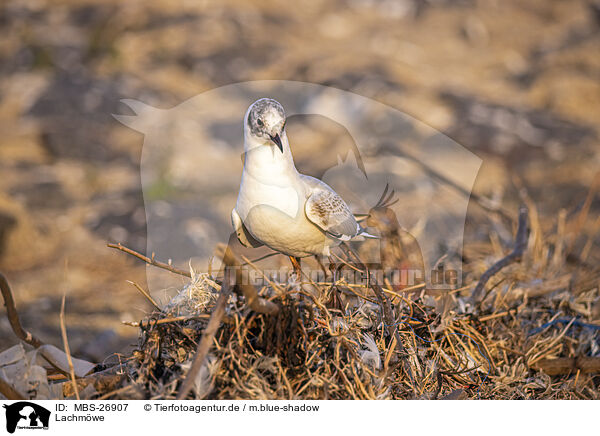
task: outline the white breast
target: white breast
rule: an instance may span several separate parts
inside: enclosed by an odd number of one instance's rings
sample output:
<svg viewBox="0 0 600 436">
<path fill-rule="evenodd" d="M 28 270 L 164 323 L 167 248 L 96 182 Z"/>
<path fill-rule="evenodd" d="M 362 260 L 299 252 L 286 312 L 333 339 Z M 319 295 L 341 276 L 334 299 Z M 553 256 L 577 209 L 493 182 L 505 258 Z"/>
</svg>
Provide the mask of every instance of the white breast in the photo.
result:
<svg viewBox="0 0 600 436">
<path fill-rule="evenodd" d="M 275 185 L 265 180 L 260 180 L 248 173 L 245 173 L 241 186 L 236 207 L 237 212 L 244 221 L 253 207 L 260 206 L 269 206 L 285 214 L 291 218 L 295 218 L 304 205 L 304 199 L 299 196 L 296 188 L 290 184 L 286 185 Z"/>
</svg>

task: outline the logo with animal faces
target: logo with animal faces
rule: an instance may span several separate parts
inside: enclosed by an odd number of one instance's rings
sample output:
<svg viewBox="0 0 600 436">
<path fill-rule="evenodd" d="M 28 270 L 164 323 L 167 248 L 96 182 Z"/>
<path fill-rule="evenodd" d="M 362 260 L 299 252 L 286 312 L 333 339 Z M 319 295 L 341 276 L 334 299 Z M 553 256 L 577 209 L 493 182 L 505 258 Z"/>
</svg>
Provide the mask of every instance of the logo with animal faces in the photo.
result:
<svg viewBox="0 0 600 436">
<path fill-rule="evenodd" d="M 274 98 L 285 108 L 287 136 L 295 164 L 299 172 L 326 183 L 347 203 L 361 226 L 379 238 L 357 243 L 363 263 L 387 274 L 390 270 L 403 285 L 421 281 L 430 289 L 453 289 L 461 286 L 461 266 L 463 235 L 469 196 L 482 160 L 448 137 L 419 121 L 393 108 L 350 92 L 309 83 L 280 81 L 258 81 L 229 85 L 203 93 L 170 109 L 160 109 L 135 100 L 122 101 L 133 111 L 134 115 L 114 115 L 119 121 L 145 135 L 140 167 L 147 222 L 147 252 L 186 269 L 190 258 L 195 270 L 218 271 L 220 259 L 213 258 L 216 244 L 227 243 L 232 232 L 230 217 L 239 191 L 244 159 L 244 115 L 251 104 L 262 97 Z M 165 276 L 148 267 L 147 272 L 148 286 L 155 291 L 178 285 L 178 281 L 165 282 Z M 266 256 L 270 251 L 263 246 L 244 253 L 250 258 Z"/>
<path fill-rule="evenodd" d="M 18 429 L 48 429 L 51 413 L 50 411 L 43 407 L 34 403 L 26 401 L 22 401 L 2 406 L 5 408 L 6 424 L 6 428 L 7 432 L 12 434 Z"/>
</svg>

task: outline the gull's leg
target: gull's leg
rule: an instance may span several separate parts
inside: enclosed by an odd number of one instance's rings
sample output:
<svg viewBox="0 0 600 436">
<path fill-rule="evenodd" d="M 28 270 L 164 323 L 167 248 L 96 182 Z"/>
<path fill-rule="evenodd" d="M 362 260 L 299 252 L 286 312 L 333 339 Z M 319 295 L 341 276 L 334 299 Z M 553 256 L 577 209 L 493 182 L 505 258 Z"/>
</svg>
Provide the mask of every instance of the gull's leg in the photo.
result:
<svg viewBox="0 0 600 436">
<path fill-rule="evenodd" d="M 327 278 L 327 271 L 319 256 L 320 255 L 316 255 L 314 256 L 321 269 L 324 273 L 324 277 L 326 281 Z"/>
<path fill-rule="evenodd" d="M 300 257 L 288 256 L 291 262 L 294 269 L 294 273 L 296 277 L 296 280 L 300 281 L 301 279 L 301 267 L 300 263 L 301 261 Z"/>
</svg>

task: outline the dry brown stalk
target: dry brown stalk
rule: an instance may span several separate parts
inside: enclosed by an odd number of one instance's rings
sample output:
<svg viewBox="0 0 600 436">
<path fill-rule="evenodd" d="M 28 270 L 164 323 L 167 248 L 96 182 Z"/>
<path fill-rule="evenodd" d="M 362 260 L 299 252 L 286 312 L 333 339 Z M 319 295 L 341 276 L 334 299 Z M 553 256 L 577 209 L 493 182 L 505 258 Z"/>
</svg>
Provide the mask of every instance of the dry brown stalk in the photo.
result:
<svg viewBox="0 0 600 436">
<path fill-rule="evenodd" d="M 512 252 L 494 264 L 483 273 L 473 292 L 471 298 L 474 302 L 479 300 L 486 284 L 489 280 L 492 277 L 505 267 L 520 260 L 527 245 L 528 231 L 528 209 L 522 205 L 519 211 L 518 228 L 515 240 L 515 244 Z"/>
<path fill-rule="evenodd" d="M 150 258 L 136 251 L 124 246 L 120 244 L 108 243 L 107 246 L 121 251 L 131 255 L 145 262 L 150 265 L 158 267 L 179 275 L 185 276 L 191 279 L 191 272 L 179 269 L 168 263 L 166 263 L 155 260 L 154 255 Z"/>
<path fill-rule="evenodd" d="M 149 319 L 138 322 L 134 322 L 122 321 L 123 324 L 133 327 L 139 327 L 150 324 L 159 325 L 171 323 L 175 322 L 195 320 L 207 319 L 211 318 L 209 314 L 200 314 L 196 315 L 187 315 L 174 317 L 170 317 L 158 319 Z M 227 318 L 226 322 L 231 322 Z M 224 319 L 225 322 L 225 316 Z"/>
<path fill-rule="evenodd" d="M 223 261 L 234 267 L 236 278 L 236 287 L 240 289 L 245 297 L 249 306 L 254 310 L 260 313 L 273 314 L 278 311 L 278 306 L 266 300 L 259 297 L 255 287 L 244 282 L 241 268 L 241 264 L 230 249 L 224 249 L 222 244 L 218 249 L 222 252 L 222 255 L 228 258 Z M 191 278 L 191 273 L 177 268 L 170 264 L 158 261 L 154 257 L 150 258 L 138 252 L 120 244 L 109 243 L 107 246 L 124 252 L 144 261 L 148 264 L 171 272 L 177 274 Z M 146 292 L 140 291 L 146 295 Z"/>
<path fill-rule="evenodd" d="M 69 346 L 68 341 L 65 322 L 65 306 L 66 294 L 63 293 L 60 315 L 59 314 L 60 322 L 61 334 L 68 363 L 71 380 L 74 392 L 77 400 L 80 400 L 79 392 L 76 379 L 74 368 Z"/>
<path fill-rule="evenodd" d="M 5 276 L 0 272 L 0 290 L 2 294 L 7 312 L 8 319 L 12 329 L 16 336 L 20 339 L 36 348 L 42 346 L 43 342 L 22 327 L 17 310 L 16 309 L 14 300 L 11 289 Z"/>
<path fill-rule="evenodd" d="M 276 283 L 267 277 L 263 270 L 262 270 L 255 265 L 255 263 L 250 260 L 246 257 L 246 256 L 242 255 L 241 256 L 245 263 L 242 265 L 247 265 L 251 267 L 256 271 L 261 274 L 264 280 L 276 290 L 281 294 L 283 294 L 284 290 Z"/>
<path fill-rule="evenodd" d="M 594 197 L 600 188 L 600 171 L 595 175 L 581 210 L 573 220 L 569 224 L 569 231 L 575 236 L 580 234 L 584 224 L 586 222 Z M 572 237 L 567 248 L 567 253 L 572 252 L 576 238 Z"/>
<path fill-rule="evenodd" d="M 161 308 L 147 291 L 143 289 L 140 285 L 132 281 L 126 281 L 131 284 L 138 289 L 141 294 L 160 312 L 162 312 Z"/>
</svg>

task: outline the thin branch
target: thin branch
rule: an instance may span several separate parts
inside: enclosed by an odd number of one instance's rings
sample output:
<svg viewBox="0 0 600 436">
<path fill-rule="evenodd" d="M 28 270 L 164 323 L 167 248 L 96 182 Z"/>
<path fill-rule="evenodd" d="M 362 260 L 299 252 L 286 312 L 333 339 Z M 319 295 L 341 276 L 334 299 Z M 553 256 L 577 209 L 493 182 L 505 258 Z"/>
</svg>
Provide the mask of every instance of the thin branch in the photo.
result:
<svg viewBox="0 0 600 436">
<path fill-rule="evenodd" d="M 527 246 L 528 234 L 528 211 L 527 207 L 523 205 L 519 209 L 518 228 L 515 240 L 515 244 L 512 252 L 494 264 L 483 273 L 472 294 L 471 301 L 475 302 L 478 301 L 487 283 L 491 278 L 505 267 L 521 260 L 523 253 Z"/>
<path fill-rule="evenodd" d="M 264 271 L 259 268 L 255 265 L 253 261 L 249 260 L 246 256 L 242 255 L 241 256 L 244 261 L 244 263 L 240 266 L 249 266 L 255 270 L 257 272 L 261 274 L 264 280 L 281 294 L 285 292 L 278 284 L 268 278 Z"/>
<path fill-rule="evenodd" d="M 211 318 L 209 314 L 199 314 L 195 315 L 185 315 L 174 317 L 163 318 L 156 320 L 145 320 L 137 322 L 122 321 L 122 324 L 134 327 L 140 327 L 145 325 L 145 323 L 156 325 L 185 321 L 207 319 Z M 232 321 L 229 316 L 224 316 L 223 321 L 227 323 L 231 323 Z"/>
<path fill-rule="evenodd" d="M 138 289 L 138 291 L 144 295 L 149 302 L 160 312 L 162 312 L 162 309 L 151 296 L 151 295 L 138 284 L 132 281 L 127 280 L 127 282 L 131 284 Z"/>
<path fill-rule="evenodd" d="M 260 298 L 256 290 L 252 285 L 245 283 L 241 268 L 242 266 L 233 253 L 230 248 L 224 250 L 221 246 L 221 251 L 224 251 L 224 263 L 229 265 L 235 270 L 236 280 L 236 287 L 241 290 L 246 299 L 248 306 L 253 310 L 260 313 L 271 314 L 277 313 L 279 309 L 277 305 L 267 300 Z M 179 269 L 169 264 L 155 260 L 153 256 L 149 258 L 138 252 L 120 244 L 109 243 L 107 246 L 124 252 L 144 261 L 148 264 L 154 266 L 164 269 L 170 272 L 191 278 L 190 272 Z"/>
<path fill-rule="evenodd" d="M 64 345 L 65 353 L 67 357 L 68 365 L 74 392 L 77 400 L 80 400 L 79 392 L 76 379 L 74 368 L 69 346 L 67 336 L 65 321 L 65 306 L 66 294 L 63 293 L 61 305 L 60 318 L 60 325 L 63 343 Z"/>
<path fill-rule="evenodd" d="M 191 272 L 179 269 L 170 264 L 158 261 L 154 259 L 154 255 L 150 258 L 136 251 L 124 246 L 120 244 L 108 243 L 107 246 L 121 251 L 131 255 L 145 262 L 150 265 L 158 267 L 179 275 L 185 276 L 191 279 Z"/>
<path fill-rule="evenodd" d="M 11 289 L 5 276 L 0 272 L 0 290 L 2 294 L 7 312 L 8 319 L 12 329 L 16 336 L 20 339 L 36 348 L 40 347 L 44 343 L 23 328 L 20 322 L 18 313 L 16 309 Z"/>
<path fill-rule="evenodd" d="M 255 263 L 263 260 L 277 255 L 281 255 L 281 253 L 277 252 L 273 252 L 262 256 L 256 259 L 252 260 L 253 263 Z M 246 265 L 249 263 L 245 263 L 242 265 Z"/>
</svg>

